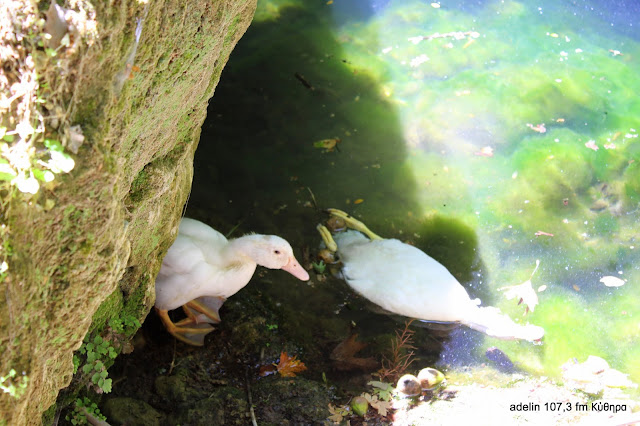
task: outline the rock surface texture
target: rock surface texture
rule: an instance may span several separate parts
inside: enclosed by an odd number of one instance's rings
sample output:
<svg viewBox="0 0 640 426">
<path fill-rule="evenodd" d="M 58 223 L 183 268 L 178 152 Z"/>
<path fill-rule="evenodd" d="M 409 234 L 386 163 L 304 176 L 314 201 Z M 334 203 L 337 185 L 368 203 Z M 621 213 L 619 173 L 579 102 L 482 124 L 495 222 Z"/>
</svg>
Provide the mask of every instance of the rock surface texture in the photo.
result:
<svg viewBox="0 0 640 426">
<path fill-rule="evenodd" d="M 3 384 L 27 385 L 17 396 L 0 392 L 0 424 L 40 424 L 44 412 L 55 403 L 59 390 L 69 385 L 74 373 L 73 355 L 89 331 L 106 339 L 118 350 L 125 346 L 116 329 L 109 329 L 110 320 L 128 318 L 144 319 L 154 302 L 153 284 L 163 256 L 176 235 L 178 222 L 190 191 L 193 172 L 193 158 L 208 104 L 232 49 L 248 27 L 256 7 L 256 0 L 192 0 L 176 2 L 162 1 L 126 0 L 119 2 L 70 2 L 75 9 L 62 10 L 62 28 L 56 37 L 58 61 L 64 61 L 60 72 L 47 73 L 48 63 L 34 63 L 39 79 L 38 94 L 52 110 L 59 106 L 63 119 L 51 123 L 49 131 L 63 141 L 76 166 L 71 172 L 41 186 L 36 195 L 16 191 L 2 198 L 3 243 L 10 249 L 0 295 L 0 377 L 15 369 L 17 375 Z M 29 11 L 44 32 L 52 15 L 25 0 L 11 0 L 2 19 L 2 47 L 16 45 L 18 29 L 10 20 Z M 83 24 L 92 25 L 93 39 L 89 44 L 79 42 Z M 20 74 L 6 72 L 6 88 Z M 5 116 L 2 123 L 12 121 Z"/>
</svg>

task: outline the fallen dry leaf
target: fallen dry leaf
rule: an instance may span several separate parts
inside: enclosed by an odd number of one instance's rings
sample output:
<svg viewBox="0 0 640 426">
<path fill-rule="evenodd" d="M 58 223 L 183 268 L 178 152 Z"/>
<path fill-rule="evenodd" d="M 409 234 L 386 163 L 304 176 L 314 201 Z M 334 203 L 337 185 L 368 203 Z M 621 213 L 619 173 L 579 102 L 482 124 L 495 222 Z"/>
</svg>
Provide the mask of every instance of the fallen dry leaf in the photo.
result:
<svg viewBox="0 0 640 426">
<path fill-rule="evenodd" d="M 281 376 L 286 377 L 295 377 L 297 373 L 299 373 L 306 370 L 307 368 L 302 361 L 298 360 L 296 356 L 289 356 L 284 350 L 281 353 L 279 362 L 277 366 L 277 369 Z"/>
<path fill-rule="evenodd" d="M 353 356 L 358 352 L 368 345 L 365 343 L 356 341 L 357 334 L 353 334 L 337 345 L 330 355 L 331 360 L 333 360 L 337 369 L 340 370 L 352 370 L 356 369 L 367 370 L 371 370 L 377 368 L 378 364 L 376 360 L 372 358 L 360 358 Z"/>
<path fill-rule="evenodd" d="M 328 419 L 338 423 L 342 422 L 343 418 L 350 413 L 343 407 L 338 407 L 334 406 L 331 404 L 329 404 L 328 409 L 331 414 L 328 418 Z"/>
<path fill-rule="evenodd" d="M 323 152 L 331 152 L 335 149 L 339 151 L 338 144 L 339 143 L 341 142 L 340 138 L 333 138 L 329 139 L 326 139 L 312 143 L 315 148 L 320 148 L 326 150 Z"/>
<path fill-rule="evenodd" d="M 259 371 L 259 375 L 260 377 L 264 377 L 269 375 L 274 374 L 278 371 L 276 365 L 270 364 L 268 365 L 264 365 L 260 367 Z"/>
<path fill-rule="evenodd" d="M 374 392 L 381 400 L 388 401 L 391 399 L 394 388 L 392 384 L 384 382 L 378 381 L 369 381 L 367 385 L 374 387 Z"/>
<path fill-rule="evenodd" d="M 387 417 L 387 411 L 392 408 L 392 404 L 390 401 L 386 401 L 380 400 L 377 396 L 373 396 L 367 393 L 361 394 L 368 402 L 370 406 L 377 410 L 379 415 Z"/>
</svg>

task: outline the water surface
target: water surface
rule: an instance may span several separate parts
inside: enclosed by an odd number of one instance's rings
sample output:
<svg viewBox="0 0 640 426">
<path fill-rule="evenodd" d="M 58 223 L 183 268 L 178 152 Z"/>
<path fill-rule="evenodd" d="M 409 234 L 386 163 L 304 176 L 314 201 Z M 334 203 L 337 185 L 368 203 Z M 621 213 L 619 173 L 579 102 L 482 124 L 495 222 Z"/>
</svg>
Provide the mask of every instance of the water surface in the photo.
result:
<svg viewBox="0 0 640 426">
<path fill-rule="evenodd" d="M 640 193 L 640 78 L 639 7 L 629 2 L 606 6 L 601 2 L 427 1 L 332 1 L 315 3 L 291 1 L 260 1 L 254 22 L 232 55 L 211 103 L 196 158 L 196 174 L 189 213 L 223 229 L 276 233 L 287 237 L 297 248 L 318 246 L 315 224 L 324 218 L 315 208 L 337 207 L 356 215 L 380 235 L 410 241 L 444 264 L 475 295 L 519 319 L 545 327 L 546 334 L 541 347 L 521 342 L 500 342 L 474 335 L 470 359 L 456 355 L 457 346 L 444 356 L 447 362 L 481 360 L 486 348 L 497 345 L 526 371 L 558 378 L 562 363 L 596 354 L 640 383 L 640 281 L 638 228 Z M 525 314 L 525 306 L 508 299 L 497 289 L 528 281 L 538 259 L 541 265 L 531 281 L 540 301 L 533 311 Z M 327 305 L 321 282 L 314 285 L 283 289 L 283 303 L 310 304 L 316 295 L 323 307 L 344 316 L 355 315 Z M 368 316 L 358 324 L 374 335 L 379 316 Z M 338 149 L 328 150 L 314 146 L 314 142 L 339 137 Z M 609 287 L 599 281 L 608 275 L 625 281 L 623 286 Z"/>
</svg>

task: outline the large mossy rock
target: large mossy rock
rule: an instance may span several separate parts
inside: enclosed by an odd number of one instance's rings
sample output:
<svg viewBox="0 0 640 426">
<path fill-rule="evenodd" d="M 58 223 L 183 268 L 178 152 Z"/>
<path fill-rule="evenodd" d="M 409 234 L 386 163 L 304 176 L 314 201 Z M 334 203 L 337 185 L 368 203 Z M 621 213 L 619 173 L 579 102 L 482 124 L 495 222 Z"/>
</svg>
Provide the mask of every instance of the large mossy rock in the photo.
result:
<svg viewBox="0 0 640 426">
<path fill-rule="evenodd" d="M 43 412 L 53 404 L 60 389 L 70 384 L 74 370 L 72 358 L 89 330 L 104 336 L 109 319 L 126 316 L 142 321 L 155 301 L 153 284 L 163 256 L 176 235 L 178 222 L 189 193 L 193 174 L 192 163 L 206 109 L 229 54 L 250 23 L 256 6 L 256 0 L 190 0 L 177 2 L 126 0 L 119 2 L 83 2 L 85 9 L 95 12 L 96 41 L 77 52 L 65 74 L 58 73 L 47 81 L 46 69 L 41 70 L 40 88 L 55 88 L 41 95 L 64 107 L 68 125 L 79 125 L 86 139 L 73 158 L 76 165 L 72 172 L 30 197 L 15 190 L 2 207 L 3 241 L 9 249 L 8 268 L 0 293 L 0 377 L 15 369 L 17 376 L 3 384 L 27 383 L 26 390 L 15 395 L 0 393 L 0 424 L 40 424 Z M 25 0 L 11 0 L 13 10 L 35 7 Z M 36 16 L 44 18 L 47 11 L 34 9 Z M 40 2 L 43 10 L 51 2 Z"/>
</svg>

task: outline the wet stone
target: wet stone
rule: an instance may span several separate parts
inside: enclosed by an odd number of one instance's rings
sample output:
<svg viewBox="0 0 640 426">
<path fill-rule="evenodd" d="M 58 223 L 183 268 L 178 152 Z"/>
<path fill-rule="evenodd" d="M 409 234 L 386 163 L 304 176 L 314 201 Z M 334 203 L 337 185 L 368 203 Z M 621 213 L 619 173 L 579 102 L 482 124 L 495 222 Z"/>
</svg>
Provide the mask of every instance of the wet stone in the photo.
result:
<svg viewBox="0 0 640 426">
<path fill-rule="evenodd" d="M 515 371 L 515 366 L 506 354 L 502 351 L 496 347 L 491 347 L 487 349 L 485 354 L 488 360 L 490 360 L 497 370 L 506 373 L 510 373 Z"/>
<path fill-rule="evenodd" d="M 249 411 L 245 393 L 239 389 L 231 387 L 222 387 L 207 395 L 200 394 L 198 399 L 194 399 L 192 403 L 187 403 L 181 404 L 175 412 L 169 418 L 169 424 L 178 425 L 244 425 L 250 423 L 248 416 Z"/>
<path fill-rule="evenodd" d="M 322 423 L 329 415 L 328 406 L 330 402 L 330 392 L 323 384 L 300 377 L 290 378 L 270 377 L 261 380 L 252 387 L 254 404 L 256 405 L 256 417 L 260 420 L 259 424 L 263 425 L 274 424 L 280 425 L 289 424 L 315 424 Z"/>
<path fill-rule="evenodd" d="M 103 413 L 107 418 L 109 423 L 113 425 L 142 426 L 149 426 L 160 425 L 164 416 L 150 405 L 143 401 L 137 400 L 133 398 L 123 397 L 109 398 L 102 407 Z"/>
<path fill-rule="evenodd" d="M 168 402 L 175 402 L 180 403 L 188 401 L 193 396 L 193 392 L 189 388 L 187 384 L 188 380 L 188 373 L 184 370 L 178 370 L 173 376 L 160 376 L 155 379 L 155 387 L 156 393 Z"/>
</svg>

